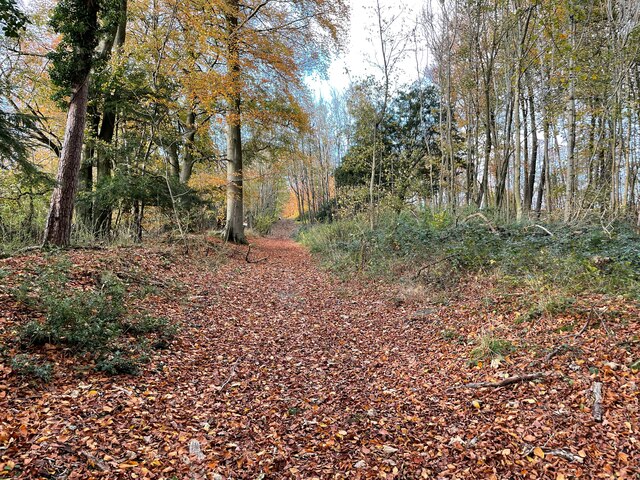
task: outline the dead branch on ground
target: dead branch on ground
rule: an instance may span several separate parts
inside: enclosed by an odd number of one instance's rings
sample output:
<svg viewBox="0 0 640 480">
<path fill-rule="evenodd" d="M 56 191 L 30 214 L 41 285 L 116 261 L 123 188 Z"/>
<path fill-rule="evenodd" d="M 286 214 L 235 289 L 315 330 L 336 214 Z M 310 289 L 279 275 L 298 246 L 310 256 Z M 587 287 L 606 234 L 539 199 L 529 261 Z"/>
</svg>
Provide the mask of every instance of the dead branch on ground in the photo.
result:
<svg viewBox="0 0 640 480">
<path fill-rule="evenodd" d="M 256 263 L 254 264 L 260 263 L 267 260 L 268 257 L 264 257 L 256 260 L 250 260 L 249 256 L 250 256 L 252 245 L 250 244 L 247 252 L 245 256 L 245 261 L 248 263 Z"/>
<path fill-rule="evenodd" d="M 509 377 L 501 381 L 497 382 L 485 382 L 471 383 L 463 385 L 463 387 L 468 388 L 483 388 L 487 387 L 498 388 L 510 385 L 512 384 L 526 382 L 538 379 L 543 379 L 548 377 L 552 374 L 542 372 L 535 373 L 518 376 Z"/>
</svg>

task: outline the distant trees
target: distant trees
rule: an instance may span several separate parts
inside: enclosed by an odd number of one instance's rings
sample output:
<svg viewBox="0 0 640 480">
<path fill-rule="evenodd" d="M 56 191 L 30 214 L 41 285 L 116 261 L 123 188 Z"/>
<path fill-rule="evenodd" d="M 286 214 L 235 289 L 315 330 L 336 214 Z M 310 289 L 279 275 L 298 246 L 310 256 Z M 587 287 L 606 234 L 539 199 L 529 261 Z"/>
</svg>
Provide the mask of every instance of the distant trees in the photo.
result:
<svg viewBox="0 0 640 480">
<path fill-rule="evenodd" d="M 371 34 L 377 39 L 381 32 L 382 58 L 378 79 L 357 80 L 348 92 L 350 140 L 335 172 L 338 201 L 362 210 L 365 185 L 369 187 L 369 203 L 387 203 L 397 210 L 408 204 L 420 204 L 430 208 L 455 210 L 467 206 L 498 211 L 501 216 L 519 221 L 527 217 L 558 213 L 567 222 L 595 213 L 602 218 L 624 215 L 637 218 L 640 208 L 638 203 L 640 83 L 637 74 L 640 58 L 640 5 L 617 0 L 596 3 L 576 0 L 569 2 L 505 0 L 462 1 L 425 2 L 407 50 L 413 50 L 417 63 L 417 84 L 394 85 L 385 69 L 385 47 L 403 45 L 405 34 L 384 29 L 395 21 L 395 14 L 373 9 Z M 429 62 L 421 66 L 419 60 L 426 51 Z"/>
<path fill-rule="evenodd" d="M 335 171 L 348 147 L 350 131 L 348 124 L 349 116 L 344 96 L 340 92 L 333 91 L 330 100 L 320 99 L 306 108 L 310 113 L 309 128 L 291 142 L 287 158 L 286 178 L 295 203 L 294 208 L 300 220 L 312 222 L 318 220 L 332 220 L 336 205 Z"/>
<path fill-rule="evenodd" d="M 307 220 L 332 218 L 339 206 L 368 212 L 372 225 L 381 206 L 397 211 L 408 206 L 456 211 L 468 207 L 494 210 L 504 217 L 518 220 L 550 213 L 569 222 L 594 213 L 601 217 L 638 216 L 640 104 L 640 5 L 616 0 L 602 2 L 497 0 L 425 2 L 410 29 L 393 8 L 374 3 L 371 34 L 377 48 L 373 77 L 354 80 L 350 88 L 327 99 L 310 99 L 305 82 L 311 72 L 326 68 L 332 51 L 341 44 L 348 16 L 346 1 L 308 0 L 156 0 L 63 1 L 33 5 L 38 14 L 28 19 L 11 0 L 0 3 L 0 26 L 3 30 L 0 120 L 1 187 L 19 194 L 4 195 L 17 205 L 25 193 L 42 196 L 47 185 L 20 187 L 19 167 L 58 172 L 45 229 L 45 243 L 66 245 L 73 229 L 103 240 L 120 233 L 140 240 L 148 217 L 185 226 L 223 224 L 225 240 L 245 242 L 244 226 L 282 206 L 286 187 L 290 194 L 290 210 Z M 414 55 L 415 66 L 401 71 L 399 62 Z M 29 207 L 29 219 L 40 218 L 37 202 Z M 10 38 L 21 32 L 20 42 Z"/>
<path fill-rule="evenodd" d="M 426 9 L 422 24 L 430 33 L 437 32 L 428 46 L 432 48 L 450 43 L 450 47 L 436 51 L 433 80 L 443 93 L 453 92 L 451 107 L 456 114 L 461 133 L 466 137 L 465 161 L 457 167 L 456 177 L 466 169 L 466 187 L 459 179 L 448 186 L 456 198 L 466 189 L 465 202 L 496 209 L 518 219 L 531 213 L 539 215 L 544 205 L 548 212 L 560 209 L 566 222 L 594 210 L 611 215 L 637 210 L 637 193 L 630 185 L 637 185 L 638 149 L 635 139 L 638 128 L 638 85 L 636 71 L 639 59 L 640 5 L 614 0 L 597 3 L 574 0 L 570 2 L 523 2 L 516 0 L 483 0 L 472 4 L 461 2 L 443 2 L 440 8 Z M 451 78 L 440 72 L 456 72 Z M 444 37 L 455 29 L 455 37 Z M 432 29 L 437 21 L 442 28 Z"/>
<path fill-rule="evenodd" d="M 242 5 L 236 0 L 230 0 L 224 5 L 225 23 L 224 49 L 221 53 L 227 69 L 222 80 L 226 86 L 227 162 L 227 199 L 226 225 L 223 237 L 227 240 L 242 244 L 246 241 L 244 235 L 242 132 L 242 119 L 249 121 L 262 121 L 268 111 L 272 121 L 284 124 L 291 123 L 300 125 L 306 121 L 298 99 L 304 73 L 322 63 L 328 54 L 327 41 L 336 44 L 341 36 L 342 19 L 346 17 L 345 3 L 338 1 L 329 4 L 321 0 L 307 0 L 300 2 L 288 2 L 263 1 L 252 5 Z"/>
<path fill-rule="evenodd" d="M 438 126 L 440 107 L 437 90 L 431 85 L 414 84 L 403 90 L 395 92 L 390 100 L 385 123 L 379 127 L 377 133 L 374 127 L 374 97 L 380 90 L 374 80 L 370 79 L 353 87 L 349 97 L 349 111 L 353 118 L 351 144 L 336 172 L 336 184 L 339 189 L 370 186 L 370 174 L 374 141 L 377 145 L 378 155 L 374 179 L 374 192 L 378 202 L 385 199 L 397 210 L 407 203 L 423 204 L 439 195 L 441 172 L 441 155 L 440 132 Z M 454 154 L 456 161 L 461 161 L 458 147 Z M 459 139 L 454 129 L 452 136 Z"/>
</svg>

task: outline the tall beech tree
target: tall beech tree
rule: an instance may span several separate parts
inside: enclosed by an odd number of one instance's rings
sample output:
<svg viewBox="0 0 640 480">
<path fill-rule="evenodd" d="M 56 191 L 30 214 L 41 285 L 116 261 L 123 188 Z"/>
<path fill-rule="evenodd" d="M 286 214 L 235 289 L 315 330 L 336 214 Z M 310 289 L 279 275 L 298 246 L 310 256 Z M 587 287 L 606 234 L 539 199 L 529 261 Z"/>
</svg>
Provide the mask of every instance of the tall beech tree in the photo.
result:
<svg viewBox="0 0 640 480">
<path fill-rule="evenodd" d="M 155 68 L 153 85 L 158 84 L 157 79 L 171 73 L 170 82 L 179 85 L 179 92 L 172 101 L 160 101 L 158 111 L 169 106 L 178 110 L 180 119 L 170 122 L 182 124 L 171 138 L 159 138 L 160 149 L 169 153 L 169 172 L 187 183 L 198 156 L 205 161 L 198 146 L 205 135 L 215 135 L 215 125 L 223 122 L 227 155 L 219 154 L 226 166 L 226 223 L 224 234 L 226 241 L 245 243 L 243 191 L 244 173 L 243 138 L 249 135 L 254 125 L 298 129 L 307 126 L 309 121 L 302 105 L 307 95 L 303 80 L 308 73 L 326 68 L 332 49 L 340 43 L 348 18 L 346 0 L 249 0 L 191 0 L 183 1 L 167 0 L 154 3 L 153 18 L 159 10 L 158 22 L 175 23 L 156 43 L 162 46 L 158 50 L 164 58 Z"/>
<path fill-rule="evenodd" d="M 227 126 L 227 195 L 226 224 L 224 232 L 224 239 L 236 243 L 246 243 L 244 232 L 243 185 L 243 169 L 241 123 L 241 104 L 242 100 L 241 87 L 241 79 L 239 26 L 240 18 L 240 5 L 238 0 L 229 0 L 226 6 L 225 17 L 225 22 L 227 37 L 227 64 L 226 71 L 229 83 L 229 92 L 226 118 Z M 262 8 L 259 4 L 256 9 Z"/>
<path fill-rule="evenodd" d="M 220 5 L 224 25 L 221 48 L 217 53 L 224 59 L 224 70 L 211 70 L 207 84 L 217 86 L 219 91 L 193 92 L 201 98 L 223 97 L 227 132 L 227 199 L 225 240 L 240 243 L 246 243 L 244 232 L 242 132 L 243 122 L 259 122 L 267 120 L 285 125 L 303 125 L 307 121 L 299 100 L 303 91 L 302 80 L 305 74 L 315 69 L 322 69 L 328 60 L 330 46 L 339 44 L 348 14 L 344 0 L 313 0 L 293 1 L 260 0 L 241 3 L 237 0 L 226 0 Z"/>
</svg>

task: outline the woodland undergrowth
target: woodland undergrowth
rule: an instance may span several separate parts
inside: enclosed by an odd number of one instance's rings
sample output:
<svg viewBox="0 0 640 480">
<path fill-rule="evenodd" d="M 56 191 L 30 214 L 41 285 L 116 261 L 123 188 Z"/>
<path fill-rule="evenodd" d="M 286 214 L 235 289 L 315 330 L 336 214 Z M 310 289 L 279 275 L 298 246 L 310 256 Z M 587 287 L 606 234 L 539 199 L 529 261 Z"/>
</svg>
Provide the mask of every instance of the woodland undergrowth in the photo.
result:
<svg viewBox="0 0 640 480">
<path fill-rule="evenodd" d="M 640 234 L 623 221 L 604 226 L 599 222 L 571 224 L 533 220 L 519 223 L 505 223 L 481 212 L 459 214 L 405 211 L 401 213 L 382 213 L 372 231 L 365 215 L 307 228 L 300 232 L 299 239 L 331 270 L 345 274 L 362 274 L 401 283 L 427 286 L 430 291 L 444 293 L 459 286 L 461 282 L 480 277 L 493 280 L 496 294 L 511 292 L 515 289 L 528 292 L 528 299 L 546 299 L 547 304 L 532 306 L 531 316 L 538 315 L 537 309 L 556 310 L 571 307 L 575 298 L 596 294 L 620 296 L 630 300 L 640 300 Z"/>
</svg>

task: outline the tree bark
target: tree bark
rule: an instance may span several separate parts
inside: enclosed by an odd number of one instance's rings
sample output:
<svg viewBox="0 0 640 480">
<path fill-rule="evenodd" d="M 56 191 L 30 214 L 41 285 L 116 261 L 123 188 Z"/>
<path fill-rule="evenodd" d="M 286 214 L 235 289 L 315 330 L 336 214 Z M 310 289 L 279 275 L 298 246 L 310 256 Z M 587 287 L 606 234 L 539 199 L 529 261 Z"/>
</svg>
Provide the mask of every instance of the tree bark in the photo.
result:
<svg viewBox="0 0 640 480">
<path fill-rule="evenodd" d="M 80 191 L 91 193 L 93 190 L 93 172 L 95 148 L 95 142 L 93 141 L 97 136 L 99 124 L 99 117 L 96 108 L 92 106 L 88 106 L 87 115 L 87 129 L 90 133 L 91 139 L 85 139 L 83 152 L 81 161 L 79 185 Z M 93 204 L 90 200 L 77 207 L 77 213 L 80 221 L 86 230 L 91 232 L 93 227 Z"/>
<path fill-rule="evenodd" d="M 169 159 L 170 167 L 170 171 L 172 178 L 179 179 L 180 175 L 180 167 L 178 145 L 177 141 L 173 142 L 171 142 L 167 148 Z"/>
<path fill-rule="evenodd" d="M 529 81 L 528 90 L 529 113 L 531 128 L 531 157 L 530 162 L 529 175 L 527 179 L 527 187 L 525 197 L 525 210 L 531 210 L 532 206 L 537 166 L 538 150 L 538 145 L 537 128 L 535 104 L 533 90 L 530 82 Z"/>
<path fill-rule="evenodd" d="M 493 116 L 491 112 L 490 98 L 490 78 L 485 77 L 484 82 L 485 115 L 485 137 L 484 154 L 483 175 L 476 203 L 477 207 L 481 209 L 483 202 L 487 203 L 484 198 L 488 193 L 489 162 L 490 163 L 492 147 L 492 130 Z"/>
<path fill-rule="evenodd" d="M 44 234 L 44 245 L 67 246 L 70 242 L 74 203 L 78 186 L 78 179 L 81 162 L 81 155 L 84 137 L 84 133 L 87 111 L 89 77 L 87 75 L 81 83 L 74 88 L 69 106 L 62 150 L 57 173 L 57 183 L 51 196 L 50 207 Z"/>
<path fill-rule="evenodd" d="M 504 158 L 498 164 L 498 170 L 496 190 L 496 206 L 499 210 L 502 206 L 505 195 L 508 199 L 508 194 L 506 194 L 507 179 L 509 170 L 510 156 L 511 158 L 510 140 L 512 136 L 514 105 L 514 99 L 510 98 L 508 102 L 505 123 L 504 148 L 502 154 Z M 518 108 L 517 101 L 515 105 L 516 110 Z M 512 92 L 508 92 L 511 96 Z"/>
<path fill-rule="evenodd" d="M 519 62 L 516 75 L 515 96 L 514 103 L 515 104 L 514 111 L 515 116 L 514 123 L 514 137 L 515 147 L 514 170 L 514 191 L 516 215 L 516 219 L 519 223 L 522 219 L 522 208 L 521 185 L 522 158 L 521 153 L 521 132 L 520 109 L 520 84 L 521 86 L 519 67 Z"/>
<path fill-rule="evenodd" d="M 540 180 L 538 187 L 538 191 L 535 211 L 537 216 L 540 217 L 544 193 L 545 191 L 545 184 L 547 180 L 547 174 L 549 169 L 548 165 L 549 161 L 549 122 L 545 115 L 543 119 L 543 141 L 544 145 L 543 150 L 543 156 Z M 550 198 L 547 198 L 547 202 L 550 203 Z"/>
<path fill-rule="evenodd" d="M 224 233 L 224 239 L 233 243 L 246 244 L 247 242 L 244 232 L 243 183 L 243 164 L 241 140 L 241 127 L 239 118 L 240 114 L 240 100 L 238 97 L 234 103 L 234 115 L 238 120 L 229 119 L 227 129 L 227 194 L 226 198 L 227 204 L 226 225 Z"/>
<path fill-rule="evenodd" d="M 188 183 L 192 174 L 193 166 L 195 162 L 193 154 L 193 149 L 196 132 L 195 119 L 196 121 L 196 115 L 193 109 L 188 114 L 186 123 L 187 131 L 185 145 L 185 153 L 182 165 L 180 167 L 180 175 L 179 173 L 180 182 L 184 184 Z"/>
<path fill-rule="evenodd" d="M 231 83 L 233 94 L 227 114 L 227 192 L 226 199 L 227 203 L 226 222 L 223 238 L 233 243 L 246 244 L 247 242 L 244 232 L 243 183 L 243 166 L 241 132 L 240 55 L 238 37 L 238 18 L 239 0 L 228 0 L 229 12 L 226 16 L 226 20 L 228 35 L 227 53 L 228 75 Z"/>
<path fill-rule="evenodd" d="M 576 25 L 575 19 L 572 14 L 570 18 L 571 24 L 571 31 L 572 45 L 569 62 L 569 71 L 570 75 L 569 92 L 568 147 L 566 190 L 566 194 L 564 216 L 564 221 L 567 222 L 571 219 L 573 212 L 573 207 L 575 191 L 575 156 L 576 134 L 576 112 L 575 89 L 575 72 L 574 63 L 575 47 Z"/>
</svg>

